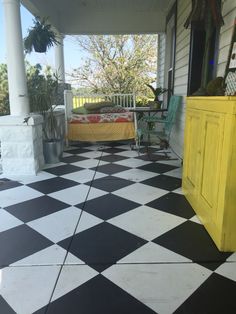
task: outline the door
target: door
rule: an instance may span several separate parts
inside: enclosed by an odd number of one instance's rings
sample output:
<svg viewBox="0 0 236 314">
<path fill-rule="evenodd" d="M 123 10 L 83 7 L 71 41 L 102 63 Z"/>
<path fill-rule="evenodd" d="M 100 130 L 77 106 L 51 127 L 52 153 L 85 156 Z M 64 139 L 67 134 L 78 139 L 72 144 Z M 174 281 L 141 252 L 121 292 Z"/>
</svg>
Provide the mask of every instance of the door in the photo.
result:
<svg viewBox="0 0 236 314">
<path fill-rule="evenodd" d="M 201 212 L 201 216 L 204 217 L 203 223 L 210 224 L 217 224 L 218 219 L 217 215 L 219 194 L 221 168 L 223 152 L 224 126 L 225 119 L 224 114 L 222 114 L 211 112 L 205 112 L 203 121 L 204 125 L 203 128 L 203 133 L 201 147 L 201 160 L 200 165 L 201 173 L 199 185 L 199 208 Z"/>
<path fill-rule="evenodd" d="M 201 136 L 202 128 L 201 126 L 203 113 L 198 110 L 194 110 L 188 109 L 186 113 L 185 139 L 184 146 L 184 158 L 183 181 L 183 188 L 186 195 L 188 199 L 195 203 L 198 198 L 198 189 L 200 178 L 201 171 L 200 170 L 201 146 Z"/>
</svg>

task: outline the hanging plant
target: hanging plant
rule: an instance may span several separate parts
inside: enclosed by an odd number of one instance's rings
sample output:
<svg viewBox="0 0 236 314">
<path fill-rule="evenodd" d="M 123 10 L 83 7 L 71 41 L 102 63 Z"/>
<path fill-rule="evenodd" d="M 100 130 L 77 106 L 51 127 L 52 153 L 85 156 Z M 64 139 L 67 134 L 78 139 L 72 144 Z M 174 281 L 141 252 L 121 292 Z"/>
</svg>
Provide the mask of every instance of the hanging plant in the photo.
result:
<svg viewBox="0 0 236 314">
<path fill-rule="evenodd" d="M 30 53 L 34 50 L 35 52 L 44 53 L 51 47 L 55 44 L 55 45 L 60 44 L 58 43 L 56 34 L 52 29 L 52 25 L 47 22 L 47 18 L 44 18 L 40 19 L 39 17 L 35 17 L 34 21 L 33 19 L 34 26 L 28 30 L 28 36 L 24 38 L 24 45 L 25 51 L 26 53 Z"/>
</svg>

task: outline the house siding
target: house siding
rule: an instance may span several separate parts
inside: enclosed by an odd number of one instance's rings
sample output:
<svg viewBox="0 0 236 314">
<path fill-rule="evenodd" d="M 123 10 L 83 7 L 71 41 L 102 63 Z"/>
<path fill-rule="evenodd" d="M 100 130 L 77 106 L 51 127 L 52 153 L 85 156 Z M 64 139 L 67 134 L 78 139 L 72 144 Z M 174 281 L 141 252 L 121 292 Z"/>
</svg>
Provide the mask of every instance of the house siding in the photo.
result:
<svg viewBox="0 0 236 314">
<path fill-rule="evenodd" d="M 179 0 L 177 3 L 177 8 L 176 43 L 175 70 L 174 79 L 174 94 L 179 95 L 186 96 L 187 92 L 188 77 L 189 65 L 190 37 L 190 30 L 183 27 L 184 23 L 187 17 L 191 10 L 191 1 L 187 0 Z M 170 144 L 173 150 L 181 157 L 183 156 L 183 146 L 185 110 L 185 97 L 183 97 L 182 104 L 179 108 L 176 117 L 175 123 L 173 127 L 171 135 Z"/>
<path fill-rule="evenodd" d="M 157 85 L 159 86 L 163 86 L 164 84 L 164 77 L 165 59 L 165 34 L 163 33 L 158 35 L 158 58 L 157 62 L 158 66 L 157 71 Z"/>
<path fill-rule="evenodd" d="M 219 50 L 218 61 L 217 76 L 224 76 L 226 67 L 227 61 L 229 54 L 230 45 L 233 32 L 234 20 L 236 16 L 236 5 L 235 0 L 227 0 L 223 1 L 222 13 L 224 20 L 224 24 L 221 28 L 220 35 Z"/>
<path fill-rule="evenodd" d="M 170 144 L 174 151 L 181 157 L 183 156 L 184 128 L 185 120 L 185 108 L 187 91 L 188 81 L 189 64 L 190 42 L 190 29 L 185 29 L 183 25 L 187 17 L 191 10 L 191 0 L 177 0 L 177 14 L 176 37 L 176 48 L 175 71 L 174 94 L 183 96 L 182 106 L 178 110 L 175 123 L 171 135 Z M 232 35 L 233 32 L 234 20 L 236 16 L 236 7 L 235 0 L 226 0 L 222 2 L 222 13 L 224 20 L 224 25 L 220 28 L 219 49 L 217 67 L 217 76 L 224 76 L 227 62 Z"/>
</svg>

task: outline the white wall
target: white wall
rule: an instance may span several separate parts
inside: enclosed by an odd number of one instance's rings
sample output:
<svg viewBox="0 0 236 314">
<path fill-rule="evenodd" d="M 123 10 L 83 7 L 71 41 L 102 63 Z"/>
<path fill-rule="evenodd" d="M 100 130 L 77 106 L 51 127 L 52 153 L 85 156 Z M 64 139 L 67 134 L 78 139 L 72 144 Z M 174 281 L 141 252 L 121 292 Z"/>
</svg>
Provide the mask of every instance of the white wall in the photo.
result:
<svg viewBox="0 0 236 314">
<path fill-rule="evenodd" d="M 233 32 L 234 19 L 236 18 L 236 1 L 234 0 L 224 0 L 223 2 L 223 6 L 222 13 L 224 20 L 224 25 L 221 27 L 220 36 L 219 50 L 218 63 L 217 76 L 224 76 L 228 57 L 229 55 L 229 50 L 232 36 Z"/>
<path fill-rule="evenodd" d="M 184 24 L 187 17 L 191 10 L 191 1 L 187 0 L 179 0 L 177 8 L 177 18 L 176 41 L 176 48 L 174 84 L 174 94 L 179 95 L 186 96 L 187 92 L 188 73 L 189 65 L 190 36 L 190 30 L 184 28 Z M 185 97 L 183 97 L 183 101 L 177 113 L 175 125 L 174 126 L 171 135 L 170 145 L 177 154 L 182 157 L 183 155 L 183 140 L 184 130 L 185 108 Z"/>
<path fill-rule="evenodd" d="M 183 26 L 186 19 L 191 10 L 191 0 L 178 0 L 177 13 L 177 28 L 176 49 L 175 72 L 175 78 L 174 95 L 183 95 L 183 102 L 177 114 L 176 122 L 172 131 L 170 144 L 173 149 L 179 156 L 183 157 L 183 143 L 184 135 L 185 113 L 185 106 L 187 90 L 188 77 L 190 44 L 190 29 L 185 29 Z M 236 16 L 236 0 L 222 0 L 223 6 L 222 11 L 225 25 L 222 27 L 220 32 L 219 49 L 217 76 L 224 76 L 227 61 L 229 52 L 229 49 L 233 31 L 234 19 Z"/>
<path fill-rule="evenodd" d="M 162 87 L 164 86 L 164 78 L 165 60 L 165 35 L 166 34 L 162 33 L 158 35 L 158 53 L 157 58 L 158 56 L 157 65 L 158 63 L 157 72 L 157 84 Z"/>
</svg>

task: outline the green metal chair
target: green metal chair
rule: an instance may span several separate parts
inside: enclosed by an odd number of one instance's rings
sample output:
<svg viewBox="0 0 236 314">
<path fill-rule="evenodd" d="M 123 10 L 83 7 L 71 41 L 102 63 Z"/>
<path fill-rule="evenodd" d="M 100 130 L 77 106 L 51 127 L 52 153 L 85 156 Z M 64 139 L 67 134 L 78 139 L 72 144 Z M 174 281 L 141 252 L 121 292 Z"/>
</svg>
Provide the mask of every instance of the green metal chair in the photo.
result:
<svg viewBox="0 0 236 314">
<path fill-rule="evenodd" d="M 137 132 L 137 140 L 139 148 L 140 148 L 141 139 L 145 137 L 145 136 L 148 137 L 148 141 L 150 141 L 150 138 L 153 133 L 159 140 L 160 149 L 162 150 L 164 148 L 168 148 L 169 144 L 170 136 L 172 130 L 176 115 L 177 110 L 181 102 L 182 96 L 180 96 L 172 95 L 170 99 L 167 111 L 167 114 L 160 117 L 158 115 L 144 116 L 142 118 L 140 122 L 143 124 L 139 129 L 138 125 Z M 160 131 L 156 131 L 156 126 L 159 124 L 163 124 L 163 131 L 159 132 Z"/>
</svg>

